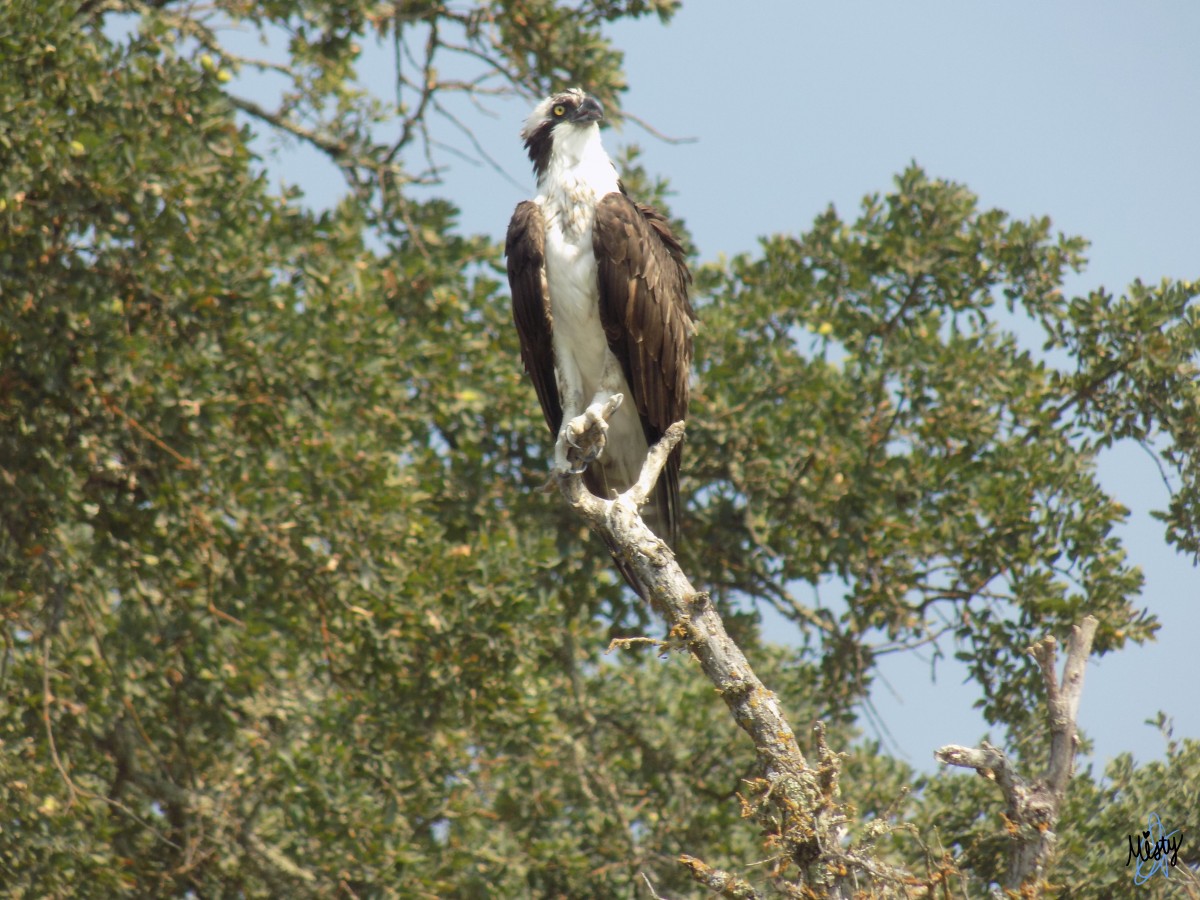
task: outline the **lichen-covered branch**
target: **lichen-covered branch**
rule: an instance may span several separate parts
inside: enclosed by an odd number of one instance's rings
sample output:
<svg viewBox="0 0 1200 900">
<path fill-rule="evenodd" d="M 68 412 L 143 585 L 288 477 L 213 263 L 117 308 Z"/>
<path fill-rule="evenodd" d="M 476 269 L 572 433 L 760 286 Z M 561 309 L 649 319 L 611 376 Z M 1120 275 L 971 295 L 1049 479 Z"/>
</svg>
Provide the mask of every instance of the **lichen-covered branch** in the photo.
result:
<svg viewBox="0 0 1200 900">
<path fill-rule="evenodd" d="M 1031 784 L 1021 777 L 1013 764 L 1002 751 L 984 741 L 977 749 L 948 744 L 936 751 L 935 758 L 945 764 L 975 769 L 982 776 L 996 783 L 1005 797 L 1008 826 L 1012 839 L 1006 874 L 1006 887 L 1015 890 L 1038 883 L 1046 867 L 1056 839 L 1055 827 L 1073 768 L 1077 742 L 1076 723 L 1086 665 L 1098 623 L 1096 618 L 1087 615 L 1081 624 L 1073 627 L 1061 682 L 1056 679 L 1056 640 L 1049 635 L 1029 649 L 1041 669 L 1048 696 L 1051 737 L 1048 764 L 1044 776 Z"/>
<path fill-rule="evenodd" d="M 733 900 L 759 900 L 759 894 L 746 882 L 728 873 L 711 867 L 697 858 L 685 854 L 680 857 L 680 863 L 687 868 L 694 880 L 718 895 Z"/>
<path fill-rule="evenodd" d="M 773 868 L 781 887 L 786 883 L 790 892 L 801 888 L 814 897 L 848 896 L 855 886 L 875 885 L 875 896 L 906 893 L 901 884 L 917 883 L 909 874 L 876 863 L 867 848 L 846 845 L 846 813 L 838 800 L 839 757 L 826 749 L 819 725 L 817 737 L 822 759 L 812 766 L 802 753 L 777 697 L 761 683 L 744 654 L 731 638 L 707 593 L 696 590 L 679 566 L 670 548 L 645 525 L 639 513 L 671 451 L 685 435 L 682 422 L 672 425 L 659 443 L 652 447 L 637 483 L 623 494 L 606 500 L 589 493 L 579 473 L 559 473 L 557 482 L 566 500 L 587 520 L 636 579 L 644 595 L 667 622 L 671 640 L 686 646 L 722 697 L 738 725 L 753 739 L 762 775 L 751 781 L 743 801 L 746 813 L 756 818 L 779 853 Z M 731 896 L 755 896 L 749 885 L 691 856 L 680 859 L 698 881 Z M 589 446 L 586 434 L 579 444 Z"/>
</svg>

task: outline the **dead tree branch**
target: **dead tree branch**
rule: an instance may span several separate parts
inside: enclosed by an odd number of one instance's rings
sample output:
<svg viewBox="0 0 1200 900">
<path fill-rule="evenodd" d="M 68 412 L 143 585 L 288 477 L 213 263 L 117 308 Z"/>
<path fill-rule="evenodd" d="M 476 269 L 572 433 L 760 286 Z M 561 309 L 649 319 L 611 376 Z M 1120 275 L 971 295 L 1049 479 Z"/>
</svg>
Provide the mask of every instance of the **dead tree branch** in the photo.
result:
<svg viewBox="0 0 1200 900">
<path fill-rule="evenodd" d="M 740 728 L 750 736 L 756 748 L 761 776 L 749 781 L 743 803 L 745 815 L 755 817 L 778 854 L 772 861 L 772 877 L 790 896 L 845 897 L 869 884 L 874 888 L 873 896 L 906 896 L 910 887 L 923 883 L 907 873 L 879 864 L 870 848 L 872 837 L 861 846 L 847 844 L 846 810 L 838 801 L 841 758 L 827 749 L 819 724 L 816 736 L 820 759 L 811 766 L 801 751 L 777 697 L 762 684 L 739 647 L 732 641 L 708 595 L 695 589 L 680 568 L 670 548 L 645 525 L 638 510 L 646 502 L 671 451 L 683 438 L 684 427 L 681 421 L 669 427 L 662 440 L 650 450 L 637 483 L 621 495 L 606 500 L 589 493 L 579 472 L 557 473 L 558 486 L 570 505 L 586 518 L 639 583 L 643 594 L 666 620 L 670 642 L 685 645 L 720 694 Z M 727 896 L 757 896 L 748 884 L 691 856 L 679 859 L 696 880 Z M 578 443 L 584 447 L 592 446 L 603 426 L 598 422 Z"/>
<path fill-rule="evenodd" d="M 1013 842 L 1010 848 L 1006 876 L 1006 887 L 1011 890 L 1035 884 L 1041 879 L 1056 840 L 1055 827 L 1073 768 L 1077 745 L 1076 724 L 1086 664 L 1098 624 L 1097 618 L 1087 615 L 1079 625 L 1073 627 L 1061 682 L 1057 681 L 1055 639 L 1048 635 L 1028 650 L 1039 664 L 1047 691 L 1051 737 L 1048 765 L 1042 778 L 1030 784 L 1024 780 L 1004 753 L 986 742 L 974 749 L 950 744 L 935 752 L 935 758 L 944 764 L 971 768 L 998 785 L 1007 802 L 1006 817 Z"/>
<path fill-rule="evenodd" d="M 621 555 L 657 609 L 667 618 L 672 637 L 684 639 L 709 679 L 714 683 L 739 725 L 751 736 L 768 773 L 782 777 L 811 773 L 774 694 L 764 688 L 741 651 L 729 637 L 707 594 L 696 591 L 680 568 L 669 548 L 641 520 L 638 509 L 645 503 L 671 450 L 683 439 L 683 423 L 674 424 L 649 454 L 638 482 L 625 493 L 609 501 L 595 496 L 586 489 L 580 474 L 562 473 L 558 485 L 566 498 Z"/>
</svg>

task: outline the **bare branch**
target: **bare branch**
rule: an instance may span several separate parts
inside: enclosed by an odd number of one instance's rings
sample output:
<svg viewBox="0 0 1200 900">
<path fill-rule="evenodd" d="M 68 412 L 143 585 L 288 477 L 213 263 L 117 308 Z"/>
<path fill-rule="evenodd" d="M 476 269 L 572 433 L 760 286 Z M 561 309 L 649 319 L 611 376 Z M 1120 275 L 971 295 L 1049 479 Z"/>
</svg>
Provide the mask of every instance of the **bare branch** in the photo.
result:
<svg viewBox="0 0 1200 900">
<path fill-rule="evenodd" d="M 929 631 L 922 637 L 905 640 L 891 641 L 868 647 L 872 655 L 878 657 L 898 652 L 914 650 L 929 644 L 936 644 L 941 638 L 955 629 L 955 625 L 947 624 L 937 629 Z"/>
<path fill-rule="evenodd" d="M 419 100 L 414 111 L 405 116 L 401 135 L 386 155 L 384 161 L 391 162 L 400 150 L 411 141 L 415 129 L 420 129 L 426 137 L 426 152 L 428 157 L 428 139 L 425 130 L 426 110 L 433 97 L 438 85 L 436 74 L 433 67 L 433 60 L 440 45 L 439 31 L 435 17 L 427 23 L 430 29 L 425 46 L 425 59 L 421 67 L 421 79 Z M 406 54 L 411 62 L 416 63 L 406 43 L 399 38 L 400 28 L 397 24 L 396 68 L 397 76 L 397 109 L 404 109 L 399 102 L 400 91 L 407 82 L 402 73 L 402 58 Z M 430 158 L 429 163 L 431 168 L 436 168 Z"/>
<path fill-rule="evenodd" d="M 1040 666 L 1047 686 L 1051 733 L 1050 759 L 1045 778 L 1046 784 L 1056 797 L 1056 805 L 1060 803 L 1073 770 L 1077 740 L 1076 723 L 1082 692 L 1086 664 L 1098 624 L 1097 618 L 1088 615 L 1081 624 L 1072 628 L 1061 685 L 1055 683 L 1056 669 L 1055 640 L 1048 636 L 1030 650 Z"/>
<path fill-rule="evenodd" d="M 651 896 L 654 900 L 665 900 L 656 891 L 648 876 L 642 871 L 641 876 L 650 892 Z"/>
<path fill-rule="evenodd" d="M 1041 669 L 1048 696 L 1051 742 L 1048 764 L 1044 778 L 1032 784 L 1027 783 L 1002 751 L 984 741 L 978 749 L 949 745 L 936 750 L 935 758 L 944 764 L 975 769 L 982 776 L 997 783 L 1005 797 L 1007 828 L 1012 839 L 1006 876 L 1006 887 L 1014 891 L 1037 883 L 1046 867 L 1056 839 L 1054 829 L 1073 768 L 1077 742 L 1076 723 L 1085 670 L 1098 622 L 1096 618 L 1087 615 L 1081 624 L 1073 627 L 1061 683 L 1056 678 L 1056 640 L 1049 635 L 1029 649 Z"/>
<path fill-rule="evenodd" d="M 801 603 L 785 586 L 770 578 L 763 578 L 757 588 L 766 595 L 769 603 L 784 616 L 798 622 L 803 622 L 818 630 L 835 637 L 839 636 L 840 632 L 835 622 L 818 610 Z"/>
<path fill-rule="evenodd" d="M 984 740 L 978 748 L 972 748 L 956 745 L 947 745 L 937 750 L 934 755 L 938 762 L 948 765 L 975 769 L 980 776 L 997 783 L 1009 804 L 1010 810 L 1016 810 L 1022 803 L 1019 792 L 1027 792 L 1027 786 L 1003 751 Z"/>
<path fill-rule="evenodd" d="M 769 777 L 811 782 L 813 775 L 800 751 L 793 732 L 774 695 L 759 682 L 745 656 L 728 635 L 707 594 L 696 591 L 678 565 L 671 550 L 642 521 L 637 510 L 646 501 L 672 449 L 683 439 L 684 425 L 676 422 L 650 451 L 636 485 L 612 500 L 597 497 L 587 490 L 579 473 L 568 472 L 558 475 L 559 487 L 567 501 L 599 531 L 611 548 L 617 548 L 654 605 L 666 616 L 672 634 L 684 636 L 704 671 L 717 688 L 740 726 L 752 737 Z"/>
<path fill-rule="evenodd" d="M 842 896 L 868 885 L 875 887 L 875 896 L 904 892 L 902 885 L 920 883 L 908 873 L 879 862 L 870 842 L 894 828 L 884 822 L 860 844 L 846 845 L 847 812 L 839 801 L 840 756 L 827 747 L 822 726 L 816 724 L 817 765 L 809 765 L 776 696 L 761 683 L 744 654 L 730 637 L 708 594 L 696 590 L 682 571 L 669 547 L 646 526 L 637 512 L 649 495 L 671 451 L 683 437 L 684 425 L 676 422 L 649 452 L 637 482 L 627 492 L 608 500 L 589 493 L 579 471 L 558 472 L 554 478 L 567 501 L 588 520 L 668 625 L 668 643 L 677 642 L 689 650 L 728 707 L 739 727 L 750 736 L 757 751 L 760 777 L 749 779 L 742 801 L 744 814 L 756 818 L 776 852 L 772 858 L 772 877 L 791 890 L 807 890 L 812 896 Z M 696 880 L 727 897 L 757 897 L 748 883 L 686 855 L 680 859 Z M 577 443 L 586 448 L 602 440 L 603 422 L 597 419 Z"/>
<path fill-rule="evenodd" d="M 664 134 L 652 126 L 644 119 L 626 111 L 622 111 L 621 116 L 637 125 L 654 137 L 666 143 L 673 144 L 681 144 L 694 143 L 698 142 L 699 138 L 694 136 L 686 137 L 671 137 Z"/>
<path fill-rule="evenodd" d="M 478 140 L 473 130 L 450 112 L 441 103 L 434 101 L 434 108 L 466 137 L 475 151 L 494 171 L 519 190 L 524 190 L 524 186 L 505 170 L 486 150 Z"/>
<path fill-rule="evenodd" d="M 42 704 L 42 717 L 47 743 L 54 766 L 68 790 L 68 807 L 74 806 L 77 801 L 79 793 L 58 752 L 51 712 L 52 705 L 56 699 L 51 689 L 50 672 L 50 655 L 51 637 L 47 632 L 42 639 L 42 671 L 43 681 Z"/>
<path fill-rule="evenodd" d="M 328 155 L 332 161 L 341 165 L 349 151 L 348 144 L 299 125 L 283 114 L 271 112 L 253 101 L 233 95 L 229 95 L 230 102 L 240 110 L 304 141 Z"/>
<path fill-rule="evenodd" d="M 647 502 L 652 492 L 672 450 L 683 440 L 685 428 L 683 422 L 677 422 L 668 427 L 661 440 L 650 450 L 638 480 L 631 489 L 633 500 L 640 506 Z"/>
</svg>

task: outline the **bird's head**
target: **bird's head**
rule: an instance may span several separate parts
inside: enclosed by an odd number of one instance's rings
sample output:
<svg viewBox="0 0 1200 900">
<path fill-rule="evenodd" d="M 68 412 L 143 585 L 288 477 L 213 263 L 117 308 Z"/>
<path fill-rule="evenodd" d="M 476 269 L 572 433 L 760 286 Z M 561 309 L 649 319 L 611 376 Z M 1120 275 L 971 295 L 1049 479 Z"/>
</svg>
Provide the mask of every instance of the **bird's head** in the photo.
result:
<svg viewBox="0 0 1200 900">
<path fill-rule="evenodd" d="M 592 142 L 599 143 L 598 123 L 605 116 L 602 105 L 577 87 L 548 96 L 536 106 L 528 118 L 521 132 L 529 157 L 539 178 L 546 172 L 552 157 L 562 157 L 569 160 L 579 160 Z"/>
</svg>

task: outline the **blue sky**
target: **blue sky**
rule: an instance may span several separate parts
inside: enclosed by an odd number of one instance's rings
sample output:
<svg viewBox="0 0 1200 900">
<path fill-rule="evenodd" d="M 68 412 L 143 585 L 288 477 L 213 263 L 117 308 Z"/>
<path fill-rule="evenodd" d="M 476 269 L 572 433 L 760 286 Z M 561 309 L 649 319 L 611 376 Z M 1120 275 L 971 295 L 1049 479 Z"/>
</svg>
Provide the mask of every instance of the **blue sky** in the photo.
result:
<svg viewBox="0 0 1200 900">
<path fill-rule="evenodd" d="M 865 193 L 888 190 L 892 176 L 914 160 L 931 175 L 961 181 L 978 194 L 984 207 L 1000 207 L 1016 217 L 1049 214 L 1058 230 L 1090 239 L 1089 268 L 1067 284 L 1068 294 L 1103 286 L 1119 293 L 1132 279 L 1200 278 L 1200 5 L 1193 2 L 813 3 L 762 0 L 737 6 L 708 2 L 685 5 L 665 29 L 654 19 L 616 25 L 609 33 L 625 54 L 629 89 L 623 106 L 665 134 L 696 139 L 683 145 L 662 142 L 632 124 L 605 136 L 609 148 L 638 142 L 646 169 L 671 181 L 673 211 L 686 220 L 704 261 L 755 249 L 759 235 L 802 232 L 829 203 L 851 217 Z M 1199 670 L 1193 645 L 1200 632 L 1200 572 L 1167 546 L 1150 510 L 1166 506 L 1167 492 L 1152 461 L 1137 447 L 1119 446 L 1100 459 L 1101 483 L 1133 513 L 1119 533 L 1148 580 L 1143 601 L 1164 623 L 1158 643 L 1107 656 L 1089 666 L 1079 723 L 1095 743 L 1097 764 L 1126 749 L 1142 760 L 1162 756 L 1163 743 L 1156 730 L 1141 723 L 1161 709 L 1174 717 L 1177 736 L 1200 736 L 1200 704 L 1186 698 Z M 977 695 L 954 664 L 942 663 L 931 683 L 929 661 L 907 655 L 887 659 L 872 701 L 896 749 L 921 769 L 933 768 L 931 752 L 943 743 L 974 743 L 986 728 L 971 706 Z M 444 185 L 432 192 L 460 205 L 462 229 L 501 239 L 514 203 L 532 194 L 532 180 L 517 133 L 529 103 L 494 104 L 494 119 L 465 106 L 458 110 L 508 177 L 449 156 Z M 301 151 L 288 162 L 287 181 L 302 185 L 317 204 L 332 200 L 337 186 L 326 169 Z M 366 54 L 365 81 L 387 84 L 393 76 L 385 54 Z M 794 626 L 770 620 L 770 636 L 790 641 Z M 439 137 L 467 153 L 470 146 L 450 129 L 438 129 Z"/>
</svg>

